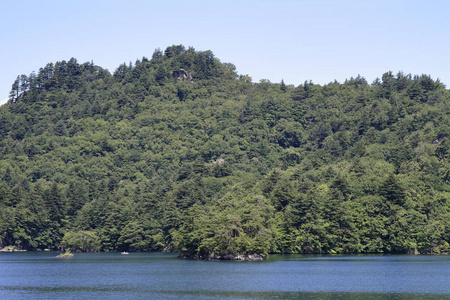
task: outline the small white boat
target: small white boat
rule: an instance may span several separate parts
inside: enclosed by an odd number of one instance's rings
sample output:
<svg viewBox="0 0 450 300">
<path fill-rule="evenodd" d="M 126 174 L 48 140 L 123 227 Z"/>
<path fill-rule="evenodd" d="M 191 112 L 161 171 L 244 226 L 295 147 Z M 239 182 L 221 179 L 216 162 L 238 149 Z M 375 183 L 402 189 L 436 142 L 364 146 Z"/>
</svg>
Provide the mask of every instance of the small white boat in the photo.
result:
<svg viewBox="0 0 450 300">
<path fill-rule="evenodd" d="M 130 253 L 123 251 L 125 252 L 122 252 L 120 253 L 126 255 Z"/>
</svg>

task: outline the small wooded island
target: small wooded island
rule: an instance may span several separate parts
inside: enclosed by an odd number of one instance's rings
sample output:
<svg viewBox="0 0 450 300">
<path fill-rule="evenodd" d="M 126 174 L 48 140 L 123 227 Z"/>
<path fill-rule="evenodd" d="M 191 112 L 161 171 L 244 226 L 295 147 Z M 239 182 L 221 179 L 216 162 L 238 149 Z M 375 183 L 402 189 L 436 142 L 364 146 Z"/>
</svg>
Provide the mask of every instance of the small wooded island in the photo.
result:
<svg viewBox="0 0 450 300">
<path fill-rule="evenodd" d="M 238 74 L 233 64 L 221 62 L 211 51 L 200 51 L 175 44 L 132 63 L 119 65 L 112 73 L 92 63 L 80 63 L 74 58 L 49 64 L 28 75 L 21 75 L 13 82 L 9 102 L 0 107 L 0 248 L 12 245 L 18 250 L 67 249 L 74 251 L 173 251 L 182 253 L 180 257 L 206 259 L 262 259 L 271 253 L 448 253 L 450 240 L 450 93 L 443 83 L 428 76 L 387 72 L 370 84 L 360 75 L 341 82 L 331 82 L 323 86 L 307 81 L 297 86 L 263 80 L 254 84 L 250 76 Z"/>
<path fill-rule="evenodd" d="M 55 257 L 59 258 L 70 258 L 74 257 L 74 254 L 69 251 L 65 251 L 65 252 L 60 254 Z"/>
</svg>

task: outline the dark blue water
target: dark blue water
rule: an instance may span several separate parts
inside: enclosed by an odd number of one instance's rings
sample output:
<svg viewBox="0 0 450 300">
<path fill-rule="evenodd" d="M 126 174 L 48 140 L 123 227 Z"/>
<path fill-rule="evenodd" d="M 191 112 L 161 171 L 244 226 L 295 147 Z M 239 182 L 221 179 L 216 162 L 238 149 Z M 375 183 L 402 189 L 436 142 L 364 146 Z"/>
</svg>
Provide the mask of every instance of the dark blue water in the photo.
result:
<svg viewBox="0 0 450 300">
<path fill-rule="evenodd" d="M 176 259 L 176 255 L 159 253 L 132 253 L 125 255 L 112 253 L 75 254 L 75 257 L 66 259 L 56 258 L 57 252 L 25 252 L 23 253 L 0 253 L 0 299 L 255 299 L 450 299 L 450 256 L 322 256 L 276 255 L 270 256 L 268 260 L 261 262 L 204 261 Z"/>
</svg>

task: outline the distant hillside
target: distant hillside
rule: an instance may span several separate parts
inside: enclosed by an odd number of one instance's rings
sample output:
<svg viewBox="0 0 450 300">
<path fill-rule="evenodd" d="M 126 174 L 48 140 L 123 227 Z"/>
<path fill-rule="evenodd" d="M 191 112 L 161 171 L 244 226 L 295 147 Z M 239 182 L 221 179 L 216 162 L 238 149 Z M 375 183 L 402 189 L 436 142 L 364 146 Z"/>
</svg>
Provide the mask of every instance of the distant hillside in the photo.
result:
<svg viewBox="0 0 450 300">
<path fill-rule="evenodd" d="M 191 257 L 246 257 L 271 253 L 443 253 L 450 249 L 450 93 L 441 83 L 426 75 L 415 76 L 389 72 L 370 84 L 360 76 L 322 86 L 309 82 L 294 86 L 264 81 L 254 84 L 248 75 L 238 75 L 233 64 L 220 62 L 211 51 L 199 51 L 176 44 L 134 63 L 120 65 L 113 74 L 91 63 L 78 63 L 76 59 L 47 64 L 36 73 L 18 76 L 12 87 L 9 102 L 0 108 L 0 248 L 10 245 L 22 249 L 64 248 L 74 251 L 180 251 Z"/>
</svg>

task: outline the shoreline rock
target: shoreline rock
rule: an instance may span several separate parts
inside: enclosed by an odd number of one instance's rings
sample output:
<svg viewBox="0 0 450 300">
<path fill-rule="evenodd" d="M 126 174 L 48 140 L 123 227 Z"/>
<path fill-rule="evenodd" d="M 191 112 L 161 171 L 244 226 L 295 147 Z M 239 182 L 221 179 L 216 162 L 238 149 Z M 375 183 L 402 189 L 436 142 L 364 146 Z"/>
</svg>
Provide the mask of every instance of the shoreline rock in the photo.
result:
<svg viewBox="0 0 450 300">
<path fill-rule="evenodd" d="M 25 252 L 28 250 L 18 249 L 14 247 L 16 246 L 8 246 L 1 249 L 0 248 L 0 252 Z"/>
</svg>

